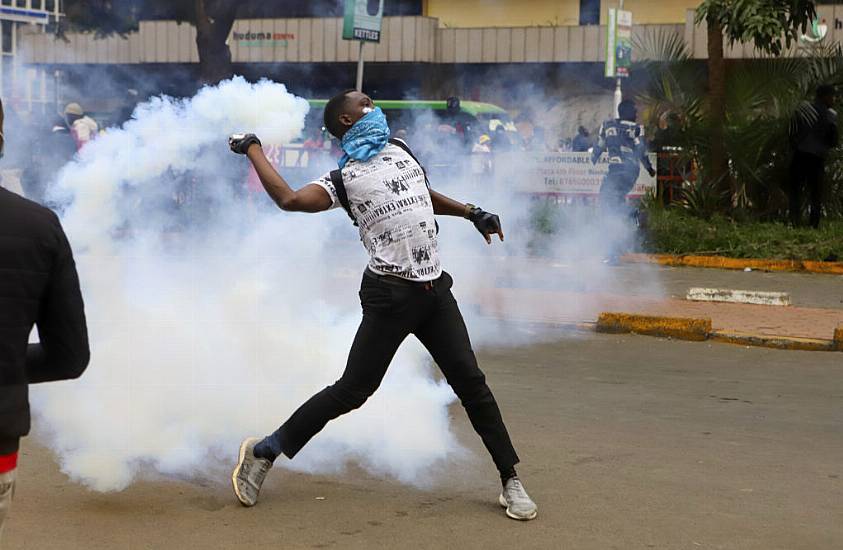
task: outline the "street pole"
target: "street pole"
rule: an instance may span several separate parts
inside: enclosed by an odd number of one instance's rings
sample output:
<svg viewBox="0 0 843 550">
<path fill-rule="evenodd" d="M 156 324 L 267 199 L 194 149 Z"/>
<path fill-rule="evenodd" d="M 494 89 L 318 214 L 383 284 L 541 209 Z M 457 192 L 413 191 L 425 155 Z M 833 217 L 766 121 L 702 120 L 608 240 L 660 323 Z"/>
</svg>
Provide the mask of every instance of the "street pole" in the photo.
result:
<svg viewBox="0 0 843 550">
<path fill-rule="evenodd" d="M 364 68 L 364 63 L 363 50 L 365 41 L 361 40 L 359 47 L 358 62 L 357 71 L 356 86 L 356 90 L 362 92 L 362 88 Z"/>
<path fill-rule="evenodd" d="M 619 106 L 623 99 L 621 78 L 617 76 L 616 81 L 616 88 L 614 94 L 614 117 L 619 119 Z M 623 10 L 624 4 L 624 0 L 619 0 L 619 6 L 618 11 Z"/>
</svg>

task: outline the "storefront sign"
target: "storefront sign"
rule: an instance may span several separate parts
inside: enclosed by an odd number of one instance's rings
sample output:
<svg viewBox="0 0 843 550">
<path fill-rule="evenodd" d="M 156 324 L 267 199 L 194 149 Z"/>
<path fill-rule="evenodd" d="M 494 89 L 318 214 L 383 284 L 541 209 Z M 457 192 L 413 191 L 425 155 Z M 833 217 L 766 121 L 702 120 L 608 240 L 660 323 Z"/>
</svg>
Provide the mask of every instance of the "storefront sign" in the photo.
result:
<svg viewBox="0 0 843 550">
<path fill-rule="evenodd" d="M 277 45 L 284 47 L 288 46 L 290 41 L 295 40 L 295 34 L 289 33 L 257 32 L 245 31 L 247 32 L 240 32 L 234 31 L 232 34 L 232 40 L 236 42 L 238 46 L 249 47 L 273 47 Z"/>
<path fill-rule="evenodd" d="M 632 54 L 632 15 L 630 11 L 610 9 L 607 24 L 607 43 L 605 69 L 605 76 L 610 78 L 623 77 L 628 77 Z"/>
<path fill-rule="evenodd" d="M 374 42 L 380 42 L 384 0 L 345 0 L 345 7 L 344 22 L 342 38 L 346 40 L 354 40 Z"/>
<path fill-rule="evenodd" d="M 590 154 L 569 152 L 555 153 L 527 153 L 496 154 L 495 165 L 496 176 L 504 171 L 504 181 L 517 182 L 517 191 L 526 193 L 570 195 L 594 195 L 598 194 L 604 178 L 608 172 L 609 164 L 604 154 L 596 165 L 592 164 Z M 639 177 L 632 191 L 627 195 L 631 198 L 639 198 L 656 187 L 656 178 L 651 176 L 641 167 Z M 649 158 L 655 167 L 656 155 L 651 153 Z"/>
<path fill-rule="evenodd" d="M 825 38 L 828 33 L 828 26 L 825 19 L 821 19 L 818 17 L 813 20 L 807 33 L 801 35 L 801 41 L 813 43 L 821 42 Z M 835 20 L 835 28 L 838 28 L 837 25 L 838 20 Z"/>
</svg>

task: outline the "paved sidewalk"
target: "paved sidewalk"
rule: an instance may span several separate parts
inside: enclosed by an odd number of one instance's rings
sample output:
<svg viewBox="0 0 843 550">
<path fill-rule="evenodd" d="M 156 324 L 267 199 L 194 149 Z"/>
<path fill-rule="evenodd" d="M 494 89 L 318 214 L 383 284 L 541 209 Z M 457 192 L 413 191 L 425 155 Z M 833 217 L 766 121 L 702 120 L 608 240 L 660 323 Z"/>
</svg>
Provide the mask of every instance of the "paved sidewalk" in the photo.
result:
<svg viewBox="0 0 843 550">
<path fill-rule="evenodd" d="M 710 318 L 716 331 L 731 331 L 768 336 L 793 337 L 829 340 L 833 338 L 835 328 L 843 324 L 843 310 L 801 307 L 767 306 L 724 303 L 692 302 L 674 298 L 661 299 L 639 296 L 629 296 L 607 293 L 591 293 L 505 288 L 486 288 L 478 290 L 468 299 L 478 307 L 481 313 L 492 317 L 563 324 L 594 323 L 601 312 L 618 312 L 675 317 Z"/>
</svg>

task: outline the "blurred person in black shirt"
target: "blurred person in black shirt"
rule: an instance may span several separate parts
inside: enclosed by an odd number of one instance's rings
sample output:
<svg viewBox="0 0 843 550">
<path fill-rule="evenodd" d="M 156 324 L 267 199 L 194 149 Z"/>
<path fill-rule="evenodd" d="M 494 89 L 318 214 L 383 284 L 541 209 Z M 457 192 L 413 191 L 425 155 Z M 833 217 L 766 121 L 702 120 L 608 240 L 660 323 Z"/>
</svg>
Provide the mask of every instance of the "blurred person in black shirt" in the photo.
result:
<svg viewBox="0 0 843 550">
<path fill-rule="evenodd" d="M 89 359 L 89 349 L 84 308 L 74 261 L 70 246 L 56 214 L 46 208 L 0 187 L 0 538 L 10 506 L 15 483 L 19 441 L 30 430 L 30 414 L 28 398 L 28 384 L 76 378 L 86 369 Z M 40 343 L 28 344 L 33 326 L 37 326 Z M 2 132 L 2 105 L 0 105 L 0 132 Z M 12 141 L 15 136 L 4 136 L 6 142 Z"/>
<path fill-rule="evenodd" d="M 789 202 L 789 212 L 792 225 L 799 226 L 802 222 L 802 199 L 804 187 L 807 185 L 810 201 L 810 209 L 809 222 L 812 227 L 818 228 L 820 223 L 823 198 L 823 183 L 825 167 L 825 160 L 830 150 L 838 145 L 839 139 L 836 111 L 832 108 L 835 100 L 835 91 L 832 85 L 822 85 L 817 88 L 814 102 L 807 106 L 807 115 L 799 119 L 793 138 L 792 145 L 794 152 L 790 175 Z"/>
</svg>

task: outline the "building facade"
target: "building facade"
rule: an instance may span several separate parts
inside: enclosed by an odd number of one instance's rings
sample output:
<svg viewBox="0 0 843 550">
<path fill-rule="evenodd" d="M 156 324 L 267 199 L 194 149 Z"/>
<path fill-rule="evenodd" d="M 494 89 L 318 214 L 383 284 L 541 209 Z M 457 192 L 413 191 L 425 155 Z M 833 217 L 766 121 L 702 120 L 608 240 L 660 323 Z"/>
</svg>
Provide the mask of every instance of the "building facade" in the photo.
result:
<svg viewBox="0 0 843 550">
<path fill-rule="evenodd" d="M 506 92 L 497 88 L 531 82 L 564 95 L 605 92 L 614 85 L 601 75 L 606 53 L 606 14 L 617 0 L 424 0 L 388 2 L 380 43 L 365 45 L 366 89 L 389 97 L 405 94 L 432 97 L 454 94 L 483 100 Z M 92 74 L 112 68 L 133 68 L 122 72 L 150 75 L 159 90 L 178 95 L 191 92 L 190 85 L 195 85 L 198 62 L 195 27 L 173 21 L 164 10 L 151 14 L 129 35 L 98 38 L 91 33 L 70 33 L 59 39 L 35 24 L 17 28 L 17 63 L 26 70 L 17 94 L 28 94 L 29 102 L 47 101 L 59 96 L 59 85 L 50 81 L 66 77 L 78 90 Z M 286 82 L 296 93 L 323 96 L 336 89 L 352 86 L 358 54 L 357 44 L 341 39 L 341 4 L 335 0 L 302 1 L 289 3 L 260 3 L 242 12 L 246 16 L 236 21 L 228 39 L 236 72 L 251 78 L 265 76 Z M 675 33 L 684 38 L 693 58 L 703 60 L 707 55 L 707 31 L 695 22 L 696 0 L 624 0 L 624 8 L 632 11 L 634 42 L 659 33 Z M 843 41 L 843 4 L 818 6 L 820 27 L 828 29 L 820 40 L 827 42 Z M 749 58 L 757 56 L 750 45 L 736 44 L 725 51 L 727 58 Z M 789 53 L 798 54 L 800 43 Z M 87 94 L 100 92 L 94 87 Z"/>
</svg>

